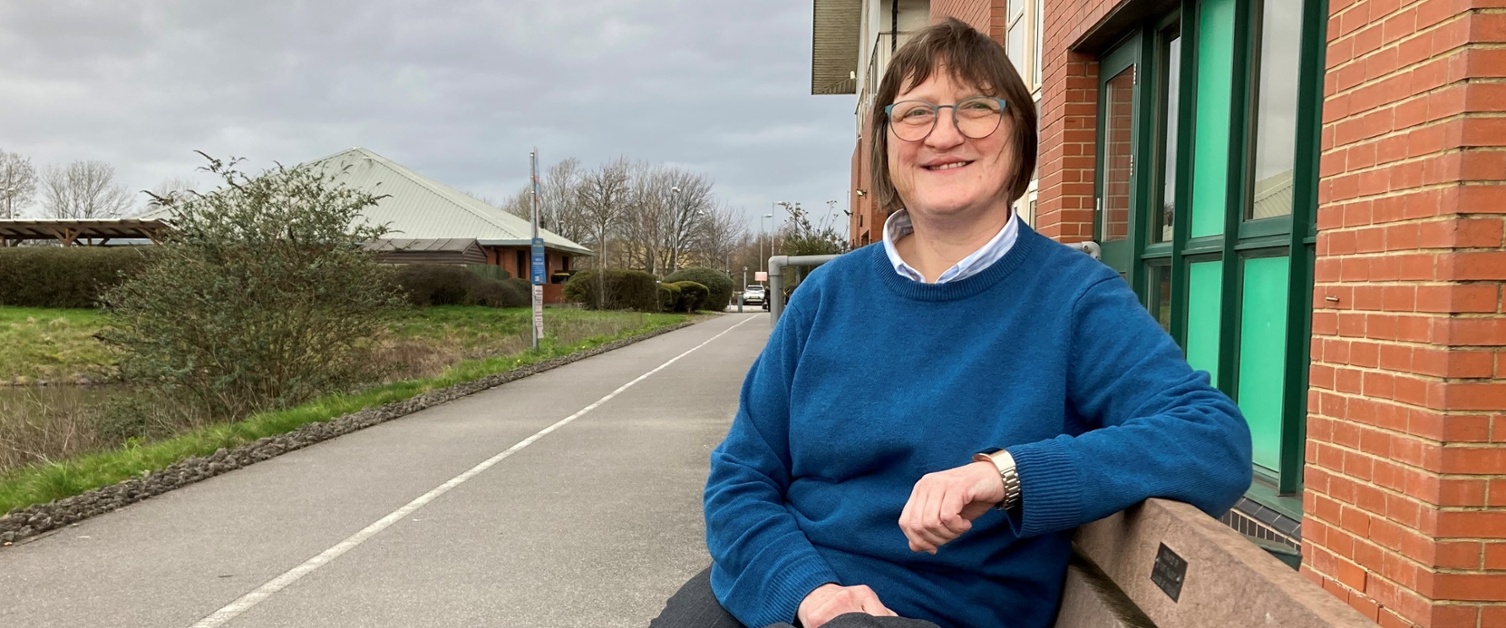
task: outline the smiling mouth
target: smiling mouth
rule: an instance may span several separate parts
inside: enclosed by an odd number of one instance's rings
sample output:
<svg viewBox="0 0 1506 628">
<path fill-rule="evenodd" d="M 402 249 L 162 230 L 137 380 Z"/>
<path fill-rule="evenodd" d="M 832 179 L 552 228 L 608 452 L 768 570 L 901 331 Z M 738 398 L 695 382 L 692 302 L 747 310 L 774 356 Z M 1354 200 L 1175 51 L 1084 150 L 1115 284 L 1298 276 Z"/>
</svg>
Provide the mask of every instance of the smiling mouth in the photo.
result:
<svg viewBox="0 0 1506 628">
<path fill-rule="evenodd" d="M 960 162 L 955 162 L 934 166 L 925 166 L 924 168 L 929 171 L 941 171 L 955 169 L 970 165 L 973 161 L 964 161 Z"/>
</svg>

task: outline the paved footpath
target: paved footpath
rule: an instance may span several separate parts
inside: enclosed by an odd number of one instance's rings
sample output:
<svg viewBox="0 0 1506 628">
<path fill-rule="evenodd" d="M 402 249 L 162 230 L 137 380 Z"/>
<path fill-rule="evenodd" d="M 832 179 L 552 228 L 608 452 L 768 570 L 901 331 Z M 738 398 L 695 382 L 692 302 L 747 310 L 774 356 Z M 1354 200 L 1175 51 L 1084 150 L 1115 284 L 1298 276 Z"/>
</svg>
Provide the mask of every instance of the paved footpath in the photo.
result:
<svg viewBox="0 0 1506 628">
<path fill-rule="evenodd" d="M 710 450 L 723 437 L 733 415 L 741 380 L 770 332 L 767 314 L 730 314 L 204 481 L 0 551 L 0 626 L 324 627 L 429 626 L 581 627 L 645 626 L 680 583 L 707 564 L 699 502 Z"/>
</svg>

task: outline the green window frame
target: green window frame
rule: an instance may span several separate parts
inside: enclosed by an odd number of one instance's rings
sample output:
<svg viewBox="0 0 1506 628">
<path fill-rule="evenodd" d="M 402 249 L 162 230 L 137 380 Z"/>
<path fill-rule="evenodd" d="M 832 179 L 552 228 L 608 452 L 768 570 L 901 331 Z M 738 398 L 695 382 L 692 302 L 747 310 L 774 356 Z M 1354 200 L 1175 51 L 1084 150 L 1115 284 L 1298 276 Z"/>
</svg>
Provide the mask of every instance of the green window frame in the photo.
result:
<svg viewBox="0 0 1506 628">
<path fill-rule="evenodd" d="M 1295 518 L 1301 515 L 1300 494 L 1304 459 L 1316 223 L 1316 200 L 1327 11 L 1327 0 L 1303 1 L 1291 214 L 1246 221 L 1247 208 L 1253 203 L 1254 162 L 1257 144 L 1253 118 L 1259 99 L 1262 0 L 1183 0 L 1179 11 L 1142 23 L 1100 57 L 1101 83 L 1128 63 L 1136 64 L 1134 150 L 1140 167 L 1134 167 L 1129 235 L 1122 252 L 1105 246 L 1105 262 L 1122 272 L 1141 299 L 1200 369 L 1212 373 L 1214 384 L 1238 401 L 1242 376 L 1252 395 L 1270 392 L 1276 384 L 1239 368 L 1279 369 L 1279 402 L 1243 403 L 1260 416 L 1260 453 L 1250 498 Z M 1245 292 L 1266 295 L 1267 303 L 1250 303 L 1252 310 L 1267 314 L 1272 302 L 1283 303 L 1281 325 L 1263 326 L 1242 319 Z M 1178 93 L 1169 95 L 1165 46 L 1169 33 L 1179 37 Z M 1158 237 L 1159 219 L 1167 177 L 1174 177 L 1171 239 Z M 1278 333 L 1285 343 L 1240 351 L 1245 334 L 1268 341 Z M 1196 152 L 1217 153 L 1221 146 L 1226 157 L 1198 161 Z M 1100 164 L 1105 138 L 1104 115 L 1099 115 Z M 1102 234 L 1102 208 L 1095 212 L 1094 234 Z M 1170 279 L 1169 317 L 1164 315 L 1166 276 Z M 1104 186 L 1103 167 L 1094 179 L 1101 199 Z M 1200 74 L 1206 52 L 1209 71 Z M 1197 213 L 1213 206 L 1217 214 Z M 1198 82 L 1228 80 L 1226 85 Z"/>
</svg>

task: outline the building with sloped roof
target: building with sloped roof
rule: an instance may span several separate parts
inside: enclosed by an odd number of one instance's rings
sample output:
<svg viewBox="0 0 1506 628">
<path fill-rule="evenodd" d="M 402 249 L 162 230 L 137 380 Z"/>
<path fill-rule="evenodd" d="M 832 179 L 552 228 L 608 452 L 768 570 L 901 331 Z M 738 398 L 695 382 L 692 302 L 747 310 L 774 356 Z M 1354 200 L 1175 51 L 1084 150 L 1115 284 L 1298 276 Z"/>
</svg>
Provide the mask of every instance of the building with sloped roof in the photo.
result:
<svg viewBox="0 0 1506 628">
<path fill-rule="evenodd" d="M 365 148 L 357 147 L 309 163 L 331 174 L 337 184 L 383 197 L 375 205 L 363 211 L 363 218 L 373 224 L 386 224 L 390 231 L 382 243 L 374 243 L 385 262 L 478 263 L 500 267 L 513 277 L 529 278 L 531 271 L 531 223 Z M 571 270 L 574 257 L 592 255 L 588 248 L 540 227 L 546 251 L 546 278 Z M 144 220 L 167 219 L 168 211 L 163 209 L 141 216 Z M 546 287 L 546 300 L 552 302 L 561 299 L 557 288 Z"/>
</svg>

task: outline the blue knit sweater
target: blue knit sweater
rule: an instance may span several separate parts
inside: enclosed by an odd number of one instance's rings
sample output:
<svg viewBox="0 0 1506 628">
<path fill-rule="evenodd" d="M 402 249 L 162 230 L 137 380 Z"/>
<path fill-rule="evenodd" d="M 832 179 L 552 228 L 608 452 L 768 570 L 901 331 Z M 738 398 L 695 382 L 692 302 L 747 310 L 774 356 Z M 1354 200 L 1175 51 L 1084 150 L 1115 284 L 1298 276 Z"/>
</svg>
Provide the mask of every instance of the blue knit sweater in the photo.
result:
<svg viewBox="0 0 1506 628">
<path fill-rule="evenodd" d="M 949 284 L 922 284 L 897 276 L 879 245 L 861 248 L 817 269 L 801 285 L 744 382 L 738 412 L 726 440 L 714 451 L 704 497 L 708 544 L 713 559 L 712 588 L 724 607 L 750 628 L 794 619 L 800 600 L 823 583 L 866 584 L 896 613 L 952 627 L 1048 628 L 1057 612 L 1074 527 L 1111 514 L 1152 496 L 1187 502 L 1214 516 L 1227 510 L 1251 483 L 1251 435 L 1236 406 L 1187 365 L 1180 351 L 1114 271 L 1025 227 L 1007 256 L 977 275 Z M 1023 501 L 1019 516 L 992 511 L 976 521 L 972 530 L 932 555 L 910 552 L 897 520 L 915 482 L 927 473 L 967 465 L 973 452 L 1006 446 L 1018 464 Z"/>
</svg>

